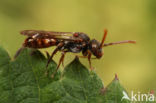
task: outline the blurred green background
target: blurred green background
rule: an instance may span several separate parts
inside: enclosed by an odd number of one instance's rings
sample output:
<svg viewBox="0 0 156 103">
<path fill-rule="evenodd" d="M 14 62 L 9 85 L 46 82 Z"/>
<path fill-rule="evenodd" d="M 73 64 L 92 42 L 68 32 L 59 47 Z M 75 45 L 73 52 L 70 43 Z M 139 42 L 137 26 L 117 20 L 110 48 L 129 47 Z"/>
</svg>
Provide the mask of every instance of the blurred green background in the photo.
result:
<svg viewBox="0 0 156 103">
<path fill-rule="evenodd" d="M 121 82 L 128 91 L 134 90 L 143 92 L 155 89 L 156 91 L 156 67 L 156 50 L 155 46 L 156 42 L 156 0 L 15 0 L 0 0 L 0 45 L 7 49 L 12 57 L 16 51 L 21 45 L 25 38 L 25 36 L 20 35 L 19 31 L 27 29 L 47 30 L 58 31 L 63 31 L 84 32 L 88 34 L 91 38 L 95 38 L 100 41 L 102 39 L 104 27 L 108 29 L 108 34 L 106 42 L 111 42 L 123 40 L 136 40 L 138 44 L 134 45 L 130 44 L 112 46 L 104 48 L 104 56 L 99 60 L 92 60 L 92 65 L 94 66 L 97 73 L 102 79 L 105 86 L 109 84 L 114 77 L 114 74 L 117 73 Z M 68 53 L 65 58 L 65 64 L 67 65 L 74 58 L 74 54 Z M 85 66 L 89 67 L 87 59 L 81 59 L 81 60 Z M 59 52 L 53 59 L 58 62 L 60 56 Z M 55 47 L 51 48 L 41 50 L 46 51 L 52 52 Z"/>
</svg>

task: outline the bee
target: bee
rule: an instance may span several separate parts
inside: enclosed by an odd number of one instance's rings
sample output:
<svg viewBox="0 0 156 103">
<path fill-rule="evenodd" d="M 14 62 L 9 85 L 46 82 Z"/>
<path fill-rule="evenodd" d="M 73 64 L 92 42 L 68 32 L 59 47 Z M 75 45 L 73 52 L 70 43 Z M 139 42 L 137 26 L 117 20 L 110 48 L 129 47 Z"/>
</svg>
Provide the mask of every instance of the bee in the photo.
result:
<svg viewBox="0 0 156 103">
<path fill-rule="evenodd" d="M 56 71 L 57 71 L 61 63 L 63 64 L 64 60 L 65 54 L 69 52 L 76 53 L 80 53 L 81 51 L 83 56 L 79 56 L 79 57 L 88 58 L 90 68 L 93 69 L 92 65 L 91 64 L 91 58 L 93 54 L 95 57 L 95 58 L 99 59 L 103 56 L 103 52 L 102 48 L 107 46 L 119 44 L 128 43 L 136 43 L 136 42 L 132 40 L 128 40 L 116 42 L 108 43 L 104 43 L 107 35 L 107 31 L 105 28 L 104 33 L 101 43 L 95 39 L 92 39 L 91 41 L 90 37 L 85 33 L 81 32 L 58 32 L 52 31 L 34 30 L 27 30 L 21 31 L 21 34 L 27 36 L 22 46 L 17 52 L 15 56 L 16 57 L 18 56 L 22 49 L 26 47 L 31 48 L 38 49 L 47 48 L 52 46 L 56 46 L 56 47 L 50 56 L 47 62 L 46 69 L 48 66 L 48 65 L 54 56 L 58 51 L 62 52 Z"/>
</svg>

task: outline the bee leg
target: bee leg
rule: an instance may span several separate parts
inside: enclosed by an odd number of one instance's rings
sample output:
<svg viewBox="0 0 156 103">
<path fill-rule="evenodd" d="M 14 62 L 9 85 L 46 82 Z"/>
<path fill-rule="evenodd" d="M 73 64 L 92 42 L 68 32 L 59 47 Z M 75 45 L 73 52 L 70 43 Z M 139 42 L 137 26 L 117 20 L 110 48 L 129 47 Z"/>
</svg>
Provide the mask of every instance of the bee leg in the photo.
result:
<svg viewBox="0 0 156 103">
<path fill-rule="evenodd" d="M 74 55 L 80 58 L 88 58 L 88 56 L 86 56 Z"/>
<path fill-rule="evenodd" d="M 62 65 L 64 68 L 64 61 L 65 53 L 64 56 L 62 60 Z"/>
<path fill-rule="evenodd" d="M 48 59 L 49 61 L 50 55 L 46 50 L 45 52 Z"/>
<path fill-rule="evenodd" d="M 14 59 L 18 58 L 17 57 L 21 52 L 24 48 L 23 46 L 20 48 L 19 48 L 14 56 Z"/>
<path fill-rule="evenodd" d="M 93 70 L 94 69 L 91 65 L 91 57 L 92 55 L 90 51 L 88 53 L 88 58 L 90 69 Z"/>
<path fill-rule="evenodd" d="M 46 67 L 45 74 L 48 75 L 49 73 L 48 66 L 54 55 L 57 53 L 58 49 L 57 47 L 52 53 L 52 55 L 48 57 L 48 61 L 46 65 Z"/>
<path fill-rule="evenodd" d="M 59 68 L 61 63 L 63 63 L 66 52 L 64 51 L 63 50 L 62 55 L 60 59 L 57 67 L 56 70 L 51 76 L 53 78 L 57 72 Z"/>
<path fill-rule="evenodd" d="M 74 55 L 80 58 L 88 58 L 88 56 L 86 56 Z M 94 57 L 92 58 L 89 59 L 98 59 Z"/>
<path fill-rule="evenodd" d="M 48 59 L 48 63 L 47 61 L 45 73 L 47 75 L 49 71 L 48 70 L 48 66 L 53 57 L 57 52 L 58 50 L 59 52 L 59 48 L 61 48 L 64 44 L 63 43 L 59 43 L 57 47 L 52 53 L 50 57 Z"/>
<path fill-rule="evenodd" d="M 64 68 L 64 58 L 66 53 L 69 52 L 68 50 L 66 51 L 64 51 L 64 56 L 62 61 L 62 65 Z"/>
<path fill-rule="evenodd" d="M 46 67 L 47 68 L 54 55 L 57 53 L 58 49 L 57 47 L 52 53 L 52 54 L 48 59 L 48 61 Z"/>
<path fill-rule="evenodd" d="M 56 51 L 60 51 L 58 50 L 64 45 L 61 41 L 61 43 L 59 43 L 57 47 L 52 53 L 48 60 L 46 67 L 47 68 L 54 55 L 58 52 Z"/>
</svg>

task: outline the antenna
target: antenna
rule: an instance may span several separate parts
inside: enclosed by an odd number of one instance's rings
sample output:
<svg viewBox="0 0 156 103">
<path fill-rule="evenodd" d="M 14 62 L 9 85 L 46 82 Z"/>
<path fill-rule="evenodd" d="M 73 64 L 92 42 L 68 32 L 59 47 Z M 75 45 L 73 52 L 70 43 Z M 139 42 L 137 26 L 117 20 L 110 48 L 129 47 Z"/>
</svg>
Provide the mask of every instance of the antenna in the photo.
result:
<svg viewBox="0 0 156 103">
<path fill-rule="evenodd" d="M 103 47 L 113 45 L 119 44 L 130 43 L 135 44 L 137 42 L 133 40 L 124 40 L 126 41 L 121 41 L 109 43 L 104 44 Z"/>
<path fill-rule="evenodd" d="M 107 29 L 104 29 L 104 35 L 100 45 L 100 48 L 102 48 L 104 44 L 105 38 L 106 40 L 107 33 Z"/>
</svg>

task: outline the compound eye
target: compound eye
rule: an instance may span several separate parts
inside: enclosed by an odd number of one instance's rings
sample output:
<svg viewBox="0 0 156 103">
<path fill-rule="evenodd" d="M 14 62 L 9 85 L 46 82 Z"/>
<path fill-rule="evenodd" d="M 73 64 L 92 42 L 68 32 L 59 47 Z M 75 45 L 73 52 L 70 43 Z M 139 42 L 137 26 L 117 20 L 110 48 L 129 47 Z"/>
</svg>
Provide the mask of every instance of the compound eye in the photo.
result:
<svg viewBox="0 0 156 103">
<path fill-rule="evenodd" d="M 78 33 L 74 33 L 74 37 L 78 37 L 80 35 Z"/>
</svg>

